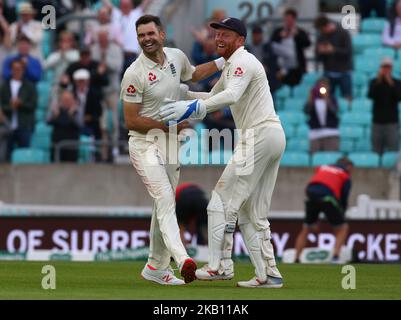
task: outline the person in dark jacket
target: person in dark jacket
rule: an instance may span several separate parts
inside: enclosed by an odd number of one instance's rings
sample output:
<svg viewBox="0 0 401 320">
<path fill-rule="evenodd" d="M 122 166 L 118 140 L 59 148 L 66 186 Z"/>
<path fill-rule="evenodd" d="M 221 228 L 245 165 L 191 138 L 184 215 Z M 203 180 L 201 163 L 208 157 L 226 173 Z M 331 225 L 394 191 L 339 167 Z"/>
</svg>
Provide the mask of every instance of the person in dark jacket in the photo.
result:
<svg viewBox="0 0 401 320">
<path fill-rule="evenodd" d="M 264 66 L 269 83 L 269 85 L 273 98 L 275 91 L 279 88 L 281 84 L 278 78 L 280 69 L 278 63 L 278 59 L 273 49 L 271 42 L 264 42 L 263 30 L 260 25 L 254 25 L 252 29 L 252 40 L 251 44 L 247 45 L 246 47 L 249 52 L 255 55 L 255 56 Z"/>
<path fill-rule="evenodd" d="M 353 54 L 351 37 L 348 31 L 342 28 L 342 26 L 329 19 L 325 16 L 320 16 L 315 21 L 315 28 L 320 32 L 316 42 L 316 56 L 323 64 L 324 72 L 324 76 L 330 80 L 331 90 L 333 96 L 335 94 L 335 90 L 339 87 L 341 91 L 341 95 L 350 101 L 352 100 L 352 78 L 351 74 L 353 67 Z"/>
<path fill-rule="evenodd" d="M 338 126 L 339 122 L 337 117 L 338 107 L 337 101 L 335 97 L 331 95 L 330 88 L 330 84 L 328 80 L 323 78 L 318 80 L 315 86 L 311 89 L 307 103 L 305 107 L 305 111 L 309 116 L 309 122 L 308 122 L 310 129 L 309 135 L 310 143 L 310 151 L 313 153 L 319 151 L 339 151 L 339 131 Z"/>
<path fill-rule="evenodd" d="M 64 90 L 60 93 L 60 103 L 52 112 L 49 122 L 53 127 L 52 138 L 52 144 L 54 146 L 61 141 L 67 140 L 79 142 L 80 128 L 78 118 L 77 102 L 72 91 Z M 60 151 L 60 161 L 65 161 L 76 162 L 78 157 L 78 148 L 77 146 L 70 148 L 62 148 Z"/>
<path fill-rule="evenodd" d="M 28 80 L 24 78 L 25 64 L 22 60 L 13 60 L 11 63 L 11 78 L 3 83 L 0 89 L 0 104 L 3 112 L 11 128 L 11 133 L 8 138 L 7 158 L 10 159 L 11 153 L 15 145 L 21 148 L 30 146 L 31 138 L 34 126 L 35 118 L 35 111 L 37 103 L 37 93 L 34 84 Z"/>
<path fill-rule="evenodd" d="M 311 179 L 306 188 L 306 198 L 305 206 L 306 216 L 304 221 L 304 225 L 296 240 L 296 254 L 295 261 L 298 262 L 303 249 L 307 243 L 307 237 L 310 232 L 319 233 L 318 221 L 320 212 L 324 213 L 328 221 L 333 227 L 335 231 L 336 240 L 332 258 L 332 262 L 339 262 L 339 255 L 343 244 L 344 244 L 348 234 L 348 225 L 345 219 L 345 214 L 348 204 L 348 199 L 351 188 L 351 172 L 354 164 L 347 157 L 342 157 L 333 165 L 327 165 L 318 167 Z"/>
<path fill-rule="evenodd" d="M 373 151 L 381 154 L 386 151 L 398 151 L 400 142 L 399 123 L 399 117 L 398 104 L 401 100 L 401 81 L 392 77 L 393 63 L 391 58 L 384 58 L 381 63 L 380 69 L 376 78 L 371 80 L 369 88 L 368 97 L 373 100 L 373 117 L 372 134 L 371 138 Z"/>
<path fill-rule="evenodd" d="M 296 20 L 298 15 L 296 10 L 289 8 L 284 13 L 284 26 L 278 28 L 272 33 L 271 40 L 272 46 L 276 54 L 279 58 L 279 64 L 281 68 L 280 73 L 282 78 L 281 82 L 288 85 L 293 86 L 299 84 L 306 70 L 306 60 L 304 51 L 311 45 L 311 42 L 307 33 L 307 32 L 297 26 L 297 22 Z"/>
</svg>

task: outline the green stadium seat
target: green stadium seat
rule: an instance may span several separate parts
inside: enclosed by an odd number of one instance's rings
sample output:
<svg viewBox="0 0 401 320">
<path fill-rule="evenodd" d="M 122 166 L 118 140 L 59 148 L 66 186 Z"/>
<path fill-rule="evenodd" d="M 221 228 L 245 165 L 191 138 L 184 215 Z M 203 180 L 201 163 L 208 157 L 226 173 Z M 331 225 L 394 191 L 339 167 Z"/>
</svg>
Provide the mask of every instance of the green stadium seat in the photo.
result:
<svg viewBox="0 0 401 320">
<path fill-rule="evenodd" d="M 381 61 L 384 57 L 388 57 L 394 59 L 396 53 L 394 49 L 386 47 L 379 47 L 375 48 L 368 48 L 364 50 L 363 55 L 364 56 L 371 59 L 377 59 Z"/>
<path fill-rule="evenodd" d="M 279 117 L 283 125 L 283 126 L 288 125 L 290 124 L 295 125 L 301 124 L 306 122 L 306 116 L 304 113 L 300 112 L 287 112 L 283 111 L 279 113 Z"/>
<path fill-rule="evenodd" d="M 294 98 L 301 99 L 304 101 L 306 101 L 308 97 L 311 87 L 311 85 L 300 84 L 300 85 L 294 87 L 292 91 L 292 97 Z"/>
<path fill-rule="evenodd" d="M 42 150 L 34 148 L 18 148 L 13 150 L 11 157 L 11 163 L 14 164 L 42 164 L 47 162 L 47 160 L 45 156 L 45 154 Z"/>
<path fill-rule="evenodd" d="M 324 76 L 320 73 L 314 72 L 310 72 L 305 74 L 304 73 L 301 84 L 304 85 L 313 86 L 317 81 L 318 80 Z"/>
<path fill-rule="evenodd" d="M 381 162 L 381 166 L 386 168 L 390 168 L 395 167 L 396 164 L 398 159 L 398 152 L 386 152 L 382 155 Z"/>
<path fill-rule="evenodd" d="M 36 109 L 35 112 L 35 121 L 38 122 L 44 122 L 46 119 L 46 111 L 42 109 Z"/>
<path fill-rule="evenodd" d="M 338 98 L 337 100 L 339 107 L 339 109 L 340 113 L 344 113 L 350 111 L 350 103 L 347 99 L 343 98 Z"/>
<path fill-rule="evenodd" d="M 363 87 L 368 85 L 368 79 L 366 75 L 366 74 L 360 72 L 354 71 L 352 75 L 352 84 L 354 88 Z"/>
<path fill-rule="evenodd" d="M 357 140 L 355 144 L 355 151 L 358 152 L 370 152 L 372 151 L 372 147 L 370 138 L 365 138 L 363 139 Z"/>
<path fill-rule="evenodd" d="M 291 96 L 291 88 L 288 86 L 284 85 L 277 90 L 275 94 L 276 98 L 281 99 L 285 99 Z"/>
<path fill-rule="evenodd" d="M 36 124 L 34 130 L 35 133 L 42 135 L 51 136 L 53 129 L 53 127 L 44 122 L 39 122 L 37 123 Z"/>
<path fill-rule="evenodd" d="M 297 126 L 296 131 L 295 137 L 298 139 L 308 139 L 309 137 L 309 133 L 310 129 L 308 125 L 304 124 L 301 124 Z"/>
<path fill-rule="evenodd" d="M 343 113 L 341 119 L 341 125 L 361 125 L 365 126 L 371 125 L 372 121 L 372 115 L 371 113 L 361 112 L 346 112 L 348 113 Z"/>
<path fill-rule="evenodd" d="M 361 32 L 364 33 L 371 33 L 381 34 L 384 28 L 384 27 L 386 20 L 387 19 L 381 18 L 375 18 L 371 17 L 373 18 L 366 18 L 362 20 L 361 25 Z"/>
<path fill-rule="evenodd" d="M 284 111 L 295 112 L 303 112 L 304 107 L 306 102 L 306 99 L 300 98 L 289 98 L 285 100 L 284 105 Z"/>
<path fill-rule="evenodd" d="M 306 152 L 294 152 L 286 151 L 283 156 L 281 160 L 281 166 L 292 167 L 305 167 L 309 166 L 309 154 Z"/>
<path fill-rule="evenodd" d="M 284 130 L 286 138 L 289 139 L 296 136 L 296 127 L 294 125 L 290 124 L 282 124 L 282 126 Z"/>
<path fill-rule="evenodd" d="M 373 101 L 369 99 L 365 98 L 356 98 L 358 99 L 354 99 L 351 104 L 351 108 L 352 112 L 369 113 L 371 113 L 373 108 Z"/>
<path fill-rule="evenodd" d="M 312 156 L 312 166 L 316 166 L 327 165 L 335 163 L 338 159 L 342 157 L 344 155 L 340 152 L 331 152 L 325 151 L 327 152 L 315 152 Z"/>
<path fill-rule="evenodd" d="M 352 37 L 352 43 L 354 51 L 354 54 L 358 54 L 363 52 L 366 48 L 376 47 L 380 47 L 382 43 L 381 35 L 372 33 L 367 33 L 361 34 L 357 34 Z"/>
<path fill-rule="evenodd" d="M 303 152 L 309 152 L 310 148 L 310 144 L 309 139 L 305 139 L 293 138 L 288 141 L 286 146 L 286 150 L 290 151 Z"/>
<path fill-rule="evenodd" d="M 371 75 L 377 73 L 379 69 L 380 63 L 380 59 L 373 59 L 370 57 L 363 56 L 359 56 L 357 60 L 355 62 L 355 68 L 356 72 L 363 73 L 370 79 Z"/>
<path fill-rule="evenodd" d="M 354 140 L 353 139 L 349 139 L 341 138 L 340 141 L 340 152 L 348 154 L 348 153 L 353 152 L 355 151 L 354 142 Z"/>
<path fill-rule="evenodd" d="M 93 154 L 95 150 L 95 148 L 93 144 L 93 139 L 89 136 L 81 135 L 79 141 L 80 139 L 79 149 L 78 154 L 79 154 L 78 158 L 78 162 L 81 163 L 88 163 L 92 162 Z"/>
<path fill-rule="evenodd" d="M 348 155 L 349 159 L 353 162 L 355 166 L 360 167 L 371 168 L 375 168 L 379 167 L 380 159 L 379 155 L 377 153 L 371 152 L 353 152 Z"/>
<path fill-rule="evenodd" d="M 340 125 L 339 130 L 341 139 L 345 138 L 348 139 L 362 139 L 364 136 L 364 131 L 362 126 L 354 125 Z"/>
</svg>

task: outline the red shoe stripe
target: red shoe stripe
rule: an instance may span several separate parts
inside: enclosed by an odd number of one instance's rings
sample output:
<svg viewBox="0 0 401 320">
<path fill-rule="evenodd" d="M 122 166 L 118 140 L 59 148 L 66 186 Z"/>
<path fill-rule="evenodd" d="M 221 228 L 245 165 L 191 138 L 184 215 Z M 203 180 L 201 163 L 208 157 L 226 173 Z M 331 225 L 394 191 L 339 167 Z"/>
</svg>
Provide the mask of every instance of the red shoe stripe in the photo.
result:
<svg viewBox="0 0 401 320">
<path fill-rule="evenodd" d="M 149 269 L 154 271 L 158 269 L 154 267 L 149 264 L 147 264 L 147 266 Z"/>
</svg>

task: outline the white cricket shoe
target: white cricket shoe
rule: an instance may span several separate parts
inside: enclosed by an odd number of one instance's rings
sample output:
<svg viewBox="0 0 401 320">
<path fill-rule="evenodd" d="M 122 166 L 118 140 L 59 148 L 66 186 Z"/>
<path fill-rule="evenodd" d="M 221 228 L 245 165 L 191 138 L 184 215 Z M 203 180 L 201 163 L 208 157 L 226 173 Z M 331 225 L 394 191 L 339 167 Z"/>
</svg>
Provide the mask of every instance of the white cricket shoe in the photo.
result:
<svg viewBox="0 0 401 320">
<path fill-rule="evenodd" d="M 204 280 L 208 281 L 219 280 L 230 280 L 234 277 L 234 273 L 232 272 L 228 274 L 226 274 L 224 270 L 219 270 L 215 271 L 210 269 L 208 265 L 208 263 L 201 268 L 196 270 L 196 276 L 198 280 Z"/>
<path fill-rule="evenodd" d="M 184 262 L 181 263 L 179 267 L 180 273 L 183 278 L 185 283 L 189 283 L 195 280 L 196 280 L 195 272 L 197 268 L 197 265 L 195 261 L 191 258 L 187 258 Z"/>
<path fill-rule="evenodd" d="M 248 281 L 239 281 L 237 284 L 238 287 L 253 288 L 281 288 L 283 285 L 283 279 L 269 276 L 267 276 L 267 280 L 264 282 L 260 281 L 257 277 L 255 277 Z"/>
<path fill-rule="evenodd" d="M 179 279 L 175 276 L 173 271 L 170 267 L 164 270 L 159 270 L 153 267 L 148 264 L 147 263 L 141 273 L 141 275 L 144 279 L 158 283 L 164 285 L 184 285 L 185 283 L 183 280 Z"/>
</svg>

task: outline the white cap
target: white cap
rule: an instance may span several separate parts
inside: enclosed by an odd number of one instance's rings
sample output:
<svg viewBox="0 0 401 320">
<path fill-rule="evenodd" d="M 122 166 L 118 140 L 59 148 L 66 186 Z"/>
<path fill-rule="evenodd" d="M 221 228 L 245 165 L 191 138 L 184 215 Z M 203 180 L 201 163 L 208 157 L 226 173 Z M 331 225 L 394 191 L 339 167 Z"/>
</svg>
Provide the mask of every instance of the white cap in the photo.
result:
<svg viewBox="0 0 401 320">
<path fill-rule="evenodd" d="M 90 74 L 88 70 L 86 69 L 79 69 L 74 72 L 73 77 L 74 80 L 86 80 L 90 79 Z"/>
<path fill-rule="evenodd" d="M 391 65 L 391 66 L 393 65 L 393 61 L 392 58 L 388 57 L 384 57 L 382 60 L 380 65 L 382 66 L 385 65 Z"/>
</svg>

